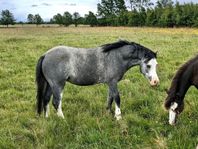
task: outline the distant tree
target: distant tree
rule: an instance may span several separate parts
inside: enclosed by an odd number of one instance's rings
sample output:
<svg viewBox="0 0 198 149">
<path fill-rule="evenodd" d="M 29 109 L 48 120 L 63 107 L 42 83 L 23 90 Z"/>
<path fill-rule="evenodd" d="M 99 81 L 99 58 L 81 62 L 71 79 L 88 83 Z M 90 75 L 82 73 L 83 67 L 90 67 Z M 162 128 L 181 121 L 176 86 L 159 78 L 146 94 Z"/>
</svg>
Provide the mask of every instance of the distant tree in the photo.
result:
<svg viewBox="0 0 198 149">
<path fill-rule="evenodd" d="M 43 23 L 43 20 L 39 14 L 36 14 L 34 17 L 34 22 L 35 22 L 37 26 Z"/>
<path fill-rule="evenodd" d="M 125 11 L 121 12 L 118 16 L 117 21 L 118 19 L 118 25 L 121 26 L 127 26 L 129 21 L 129 13 L 131 12 Z"/>
<path fill-rule="evenodd" d="M 78 20 L 78 24 L 86 24 L 85 18 L 84 17 L 80 17 Z"/>
<path fill-rule="evenodd" d="M 163 13 L 159 21 L 161 27 L 173 27 L 175 23 L 174 18 L 172 11 L 172 9 L 170 8 L 166 8 L 163 12 Z"/>
<path fill-rule="evenodd" d="M 185 3 L 181 5 L 177 0 L 175 4 L 174 5 L 173 0 L 157 0 L 156 4 L 157 5 L 153 6 L 152 0 L 125 0 L 126 1 L 121 0 L 100 0 L 100 3 L 97 4 L 98 14 L 98 24 L 104 26 L 104 25 L 108 26 L 112 25 L 119 26 L 117 25 L 127 26 L 125 25 L 134 26 L 151 26 L 168 27 L 183 26 L 190 27 L 194 27 L 198 26 L 198 4 L 190 3 Z M 127 5 L 130 5 L 131 11 L 128 11 L 126 8 L 125 1 Z"/>
<path fill-rule="evenodd" d="M 49 22 L 50 24 L 54 24 L 55 22 L 53 18 L 51 18 Z"/>
<path fill-rule="evenodd" d="M 74 12 L 73 15 L 73 22 L 75 25 L 76 28 L 79 23 L 80 14 L 78 12 Z"/>
<path fill-rule="evenodd" d="M 94 15 L 94 13 L 90 11 L 89 10 L 89 14 L 87 15 L 85 15 L 85 20 L 86 24 L 88 24 L 92 27 L 97 25 L 98 23 L 98 21 L 96 15 Z"/>
<path fill-rule="evenodd" d="M 58 24 L 61 25 L 63 24 L 63 18 L 61 14 L 59 12 L 58 14 L 53 16 L 53 22 Z"/>
<path fill-rule="evenodd" d="M 156 19 L 156 15 L 154 10 L 152 9 L 148 9 L 147 12 L 145 23 L 146 26 L 156 26 L 158 20 Z"/>
<path fill-rule="evenodd" d="M 147 18 L 146 13 L 146 9 L 144 7 L 140 7 L 142 8 L 139 8 L 139 18 L 138 16 L 139 20 L 138 22 L 139 26 L 144 26 L 146 23 L 146 16 Z"/>
<path fill-rule="evenodd" d="M 175 9 L 174 8 L 175 20 L 176 26 L 179 26 L 181 24 L 181 20 L 182 10 L 180 5 L 179 2 L 176 2 Z"/>
<path fill-rule="evenodd" d="M 34 24 L 34 15 L 32 14 L 28 14 L 27 18 L 27 22 L 30 24 Z"/>
<path fill-rule="evenodd" d="M 100 17 L 96 20 L 98 20 L 98 25 L 101 26 L 107 26 L 106 18 L 104 17 Z"/>
<path fill-rule="evenodd" d="M 98 15 L 104 19 L 99 19 L 102 21 L 107 25 L 111 25 L 115 24 L 114 20 L 116 16 L 116 9 L 115 5 L 114 0 L 101 0 L 101 3 L 98 3 L 97 6 L 98 11 Z"/>
<path fill-rule="evenodd" d="M 142 7 L 146 8 L 144 9 L 149 8 L 153 5 L 155 5 L 150 1 L 152 0 L 126 0 L 129 2 L 131 11 L 135 10 L 133 9 L 138 9 L 138 10 L 142 8 L 140 7 Z"/>
<path fill-rule="evenodd" d="M 8 10 L 2 10 L 1 14 L 0 23 L 7 26 L 7 28 L 9 24 L 13 24 L 12 25 L 16 22 L 15 21 L 13 14 Z"/>
<path fill-rule="evenodd" d="M 98 11 L 98 15 L 104 17 L 115 15 L 115 7 L 116 9 L 115 5 L 114 0 L 101 0 L 101 3 L 98 3 L 97 6 Z"/>
<path fill-rule="evenodd" d="M 19 21 L 18 24 L 20 24 L 23 28 L 24 22 L 23 21 Z"/>
<path fill-rule="evenodd" d="M 122 13 L 126 11 L 127 9 L 125 3 L 125 1 L 123 0 L 114 0 L 115 5 L 114 3 L 115 7 L 115 13 L 116 15 L 120 15 L 120 13 Z"/>
<path fill-rule="evenodd" d="M 193 27 L 198 27 L 198 17 L 194 20 L 193 21 Z"/>
<path fill-rule="evenodd" d="M 136 7 L 135 1 L 137 0 L 126 0 L 129 2 L 130 6 L 129 6 L 132 12 Z"/>
<path fill-rule="evenodd" d="M 65 12 L 64 13 L 62 17 L 63 25 L 66 26 L 70 26 L 68 25 L 72 24 L 72 15 L 68 12 L 67 11 Z"/>
<path fill-rule="evenodd" d="M 168 6 L 172 6 L 173 5 L 173 1 L 171 0 L 158 0 L 157 3 L 158 7 L 163 7 L 164 8 Z"/>
<path fill-rule="evenodd" d="M 135 10 L 129 13 L 129 20 L 128 25 L 131 26 L 139 26 L 139 15 L 137 10 Z"/>
</svg>

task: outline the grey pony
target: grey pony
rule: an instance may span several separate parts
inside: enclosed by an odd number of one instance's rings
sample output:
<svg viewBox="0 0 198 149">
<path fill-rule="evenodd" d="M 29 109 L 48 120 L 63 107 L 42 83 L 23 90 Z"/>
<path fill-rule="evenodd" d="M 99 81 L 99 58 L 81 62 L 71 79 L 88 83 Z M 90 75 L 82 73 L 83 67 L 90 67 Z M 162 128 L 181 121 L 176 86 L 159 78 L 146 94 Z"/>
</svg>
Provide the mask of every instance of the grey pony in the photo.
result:
<svg viewBox="0 0 198 149">
<path fill-rule="evenodd" d="M 115 101 L 115 116 L 118 121 L 121 117 L 120 102 L 119 90 L 118 92 L 117 84 L 122 78 L 126 71 L 132 67 L 140 64 L 140 70 L 149 81 L 152 82 L 151 85 L 157 85 L 159 81 L 158 77 L 149 76 L 149 72 L 152 66 L 150 66 L 149 61 L 152 59 L 156 59 L 156 53 L 145 47 L 141 45 L 136 43 L 122 40 L 116 42 L 104 45 L 94 48 L 87 49 L 83 48 L 78 48 L 63 46 L 58 46 L 51 49 L 39 58 L 36 68 L 37 97 L 37 111 L 39 115 L 44 111 L 47 118 L 49 111 L 49 106 L 48 104 L 52 95 L 53 95 L 53 99 L 52 103 L 57 112 L 58 116 L 65 118 L 64 117 L 61 107 L 62 92 L 67 81 L 73 84 L 83 86 L 92 85 L 100 83 L 104 83 L 108 85 L 109 91 L 107 102 L 107 109 L 111 111 L 112 109 L 112 102 Z"/>
</svg>

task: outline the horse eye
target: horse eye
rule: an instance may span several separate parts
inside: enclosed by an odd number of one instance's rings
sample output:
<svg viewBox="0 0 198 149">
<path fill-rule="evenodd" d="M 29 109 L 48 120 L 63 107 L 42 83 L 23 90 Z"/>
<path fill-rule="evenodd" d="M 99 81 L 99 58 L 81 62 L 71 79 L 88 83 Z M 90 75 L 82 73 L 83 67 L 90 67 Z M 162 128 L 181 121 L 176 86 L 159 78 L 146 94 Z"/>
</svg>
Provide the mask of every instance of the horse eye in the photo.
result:
<svg viewBox="0 0 198 149">
<path fill-rule="evenodd" d="M 150 69 L 151 67 L 151 65 L 147 65 L 147 69 Z"/>
</svg>

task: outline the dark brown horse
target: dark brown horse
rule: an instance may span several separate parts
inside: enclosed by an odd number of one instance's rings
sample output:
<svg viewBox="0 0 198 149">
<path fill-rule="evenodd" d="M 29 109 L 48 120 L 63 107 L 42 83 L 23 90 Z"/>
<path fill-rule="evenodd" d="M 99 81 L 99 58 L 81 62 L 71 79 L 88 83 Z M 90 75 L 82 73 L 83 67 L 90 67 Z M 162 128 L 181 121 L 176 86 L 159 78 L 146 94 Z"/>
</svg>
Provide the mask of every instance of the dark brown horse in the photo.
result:
<svg viewBox="0 0 198 149">
<path fill-rule="evenodd" d="M 171 86 L 167 93 L 168 95 L 165 101 L 165 105 L 164 105 L 167 110 L 169 110 L 169 124 L 174 125 L 176 122 L 177 116 L 183 111 L 184 107 L 184 98 L 186 93 L 191 85 L 195 86 L 198 90 L 198 54 L 197 56 L 191 59 L 181 66 L 175 75 L 172 81 Z"/>
</svg>

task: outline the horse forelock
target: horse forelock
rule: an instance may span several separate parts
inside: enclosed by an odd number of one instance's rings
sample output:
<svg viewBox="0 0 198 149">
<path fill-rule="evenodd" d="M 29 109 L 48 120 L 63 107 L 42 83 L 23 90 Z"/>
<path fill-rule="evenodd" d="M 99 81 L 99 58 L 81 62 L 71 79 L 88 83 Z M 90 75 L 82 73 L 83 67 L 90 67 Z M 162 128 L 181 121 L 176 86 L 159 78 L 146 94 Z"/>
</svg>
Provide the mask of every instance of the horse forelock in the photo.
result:
<svg viewBox="0 0 198 149">
<path fill-rule="evenodd" d="M 157 53 L 154 52 L 147 48 L 142 46 L 142 48 L 145 52 L 145 53 L 144 57 L 149 60 L 155 58 L 157 58 Z"/>
</svg>

